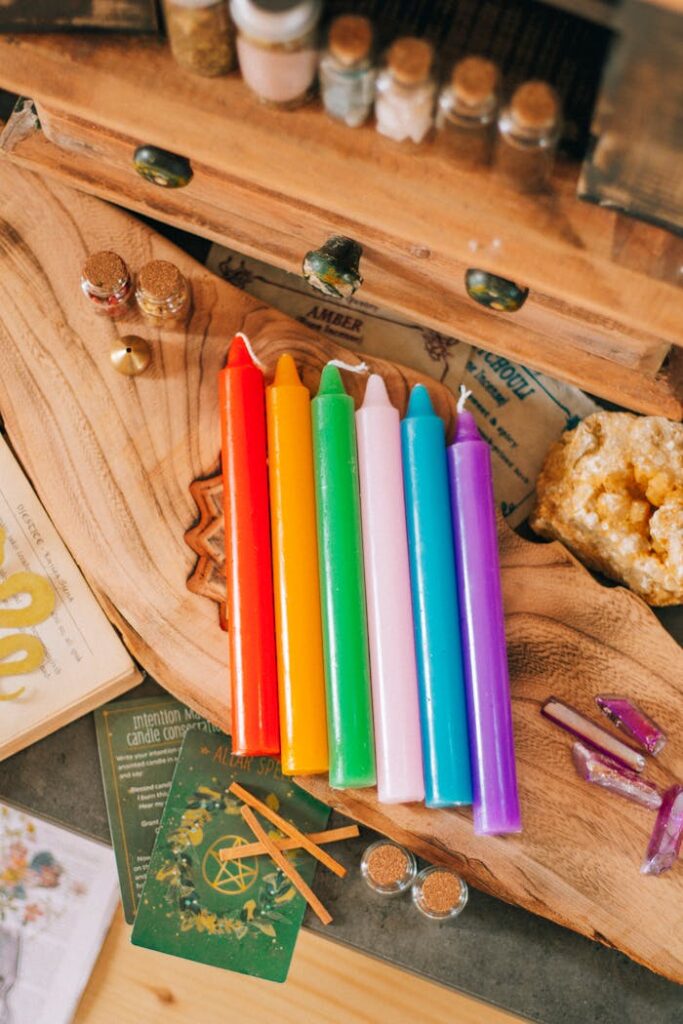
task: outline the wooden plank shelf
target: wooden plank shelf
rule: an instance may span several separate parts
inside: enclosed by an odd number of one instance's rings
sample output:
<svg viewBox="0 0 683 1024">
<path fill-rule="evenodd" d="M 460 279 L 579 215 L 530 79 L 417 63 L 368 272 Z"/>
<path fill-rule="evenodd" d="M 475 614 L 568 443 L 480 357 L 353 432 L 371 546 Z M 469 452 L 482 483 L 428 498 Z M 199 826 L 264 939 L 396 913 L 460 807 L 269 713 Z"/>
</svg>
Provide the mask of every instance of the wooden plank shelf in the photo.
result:
<svg viewBox="0 0 683 1024">
<path fill-rule="evenodd" d="M 162 42 L 147 40 L 15 36 L 0 38 L 0 84 L 37 99 L 48 136 L 65 144 L 56 147 L 37 135 L 7 148 L 12 159 L 123 205 L 218 240 L 298 274 L 304 253 L 335 232 L 354 236 L 364 248 L 362 297 L 381 302 L 433 327 L 568 380 L 635 409 L 681 418 L 683 406 L 679 387 L 665 360 L 672 346 L 682 343 L 683 291 L 677 287 L 683 242 L 666 232 L 576 200 L 576 166 L 560 166 L 550 195 L 527 197 L 505 188 L 491 171 L 469 172 L 459 169 L 436 142 L 417 147 L 397 145 L 380 136 L 370 124 L 354 131 L 331 122 L 316 104 L 286 114 L 260 105 L 236 75 L 214 80 L 195 78 L 177 68 Z M 132 169 L 132 151 L 143 141 L 191 158 L 195 176 L 185 189 L 161 189 L 140 178 Z M 464 273 L 473 265 L 529 286 L 529 299 L 517 314 L 501 313 L 478 306 L 465 294 Z"/>
</svg>

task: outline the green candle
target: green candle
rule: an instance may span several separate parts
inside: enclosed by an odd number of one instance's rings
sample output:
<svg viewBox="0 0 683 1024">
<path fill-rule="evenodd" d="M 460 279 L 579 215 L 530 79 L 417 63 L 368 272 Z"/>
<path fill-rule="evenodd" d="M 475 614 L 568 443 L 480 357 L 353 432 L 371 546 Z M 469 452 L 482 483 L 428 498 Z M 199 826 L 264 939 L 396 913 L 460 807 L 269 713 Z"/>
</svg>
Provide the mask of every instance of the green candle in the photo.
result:
<svg viewBox="0 0 683 1024">
<path fill-rule="evenodd" d="M 372 786 L 376 781 L 370 681 L 369 655 L 363 568 L 359 483 L 353 399 L 346 393 L 338 368 L 328 364 L 323 371 L 317 396 L 312 403 L 317 518 L 330 763 L 330 786 L 337 788 Z"/>
</svg>

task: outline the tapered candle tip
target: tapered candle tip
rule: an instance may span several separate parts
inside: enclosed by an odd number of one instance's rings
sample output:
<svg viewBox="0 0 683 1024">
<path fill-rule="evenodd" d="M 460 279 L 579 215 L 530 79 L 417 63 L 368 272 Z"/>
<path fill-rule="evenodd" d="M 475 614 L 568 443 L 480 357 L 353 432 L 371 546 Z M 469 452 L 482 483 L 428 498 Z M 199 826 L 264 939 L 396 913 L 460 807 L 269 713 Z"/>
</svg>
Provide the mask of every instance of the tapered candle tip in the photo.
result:
<svg viewBox="0 0 683 1024">
<path fill-rule="evenodd" d="M 245 338 L 242 334 L 236 334 L 231 342 L 228 357 L 228 367 L 240 366 L 253 365 L 254 363 L 249 347 Z"/>
<path fill-rule="evenodd" d="M 385 406 L 390 405 L 389 397 L 384 379 L 378 374 L 372 374 L 368 379 L 362 407 L 377 406 Z"/>
<path fill-rule="evenodd" d="M 478 441 L 482 440 L 481 435 L 478 429 L 475 418 L 469 410 L 464 409 L 458 413 L 456 427 L 454 442 L 458 443 L 466 441 Z"/>
<path fill-rule="evenodd" d="M 347 394 L 338 368 L 328 363 L 323 369 L 320 380 L 318 395 Z"/>
<path fill-rule="evenodd" d="M 296 386 L 301 385 L 301 380 L 294 359 L 289 353 L 285 353 L 279 358 L 277 363 L 273 382 L 274 386 Z"/>
<path fill-rule="evenodd" d="M 426 387 L 421 384 L 417 384 L 411 389 L 406 416 L 411 417 L 434 415 L 434 411 L 430 396 Z"/>
</svg>

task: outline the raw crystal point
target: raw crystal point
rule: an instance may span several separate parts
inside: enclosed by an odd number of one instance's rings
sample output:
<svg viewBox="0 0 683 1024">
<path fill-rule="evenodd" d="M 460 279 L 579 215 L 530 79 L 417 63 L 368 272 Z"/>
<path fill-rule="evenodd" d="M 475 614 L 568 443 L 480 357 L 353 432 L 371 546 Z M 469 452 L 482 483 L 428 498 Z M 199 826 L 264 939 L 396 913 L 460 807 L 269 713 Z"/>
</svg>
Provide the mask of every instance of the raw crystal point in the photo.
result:
<svg viewBox="0 0 683 1024">
<path fill-rule="evenodd" d="M 579 740 L 635 772 L 642 772 L 645 766 L 645 757 L 570 706 L 564 704 L 555 697 L 550 697 L 541 708 L 541 714 L 573 735 Z"/>
<path fill-rule="evenodd" d="M 659 726 L 640 709 L 628 699 L 610 695 L 598 695 L 595 699 L 598 707 L 617 727 L 624 730 L 638 743 L 652 755 L 658 754 L 666 744 L 666 736 Z"/>
<path fill-rule="evenodd" d="M 662 797 L 654 783 L 644 779 L 636 773 L 624 767 L 616 761 L 578 742 L 573 745 L 572 752 L 573 761 L 578 775 L 586 781 L 603 787 L 651 810 L 657 810 L 662 802 Z"/>
<path fill-rule="evenodd" d="M 641 867 L 641 873 L 658 875 L 670 869 L 678 857 L 683 840 L 683 786 L 676 784 L 664 793 L 662 801 L 648 846 L 645 859 Z"/>
</svg>

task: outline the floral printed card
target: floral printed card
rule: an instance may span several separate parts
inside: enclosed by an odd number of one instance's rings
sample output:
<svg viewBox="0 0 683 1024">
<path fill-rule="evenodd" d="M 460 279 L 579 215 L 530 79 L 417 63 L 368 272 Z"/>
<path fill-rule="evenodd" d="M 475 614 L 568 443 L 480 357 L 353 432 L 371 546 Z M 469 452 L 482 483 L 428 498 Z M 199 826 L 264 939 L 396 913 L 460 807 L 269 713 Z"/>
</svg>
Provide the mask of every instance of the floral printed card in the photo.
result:
<svg viewBox="0 0 683 1024">
<path fill-rule="evenodd" d="M 279 763 L 271 758 L 245 758 L 232 755 L 230 739 L 221 733 L 212 734 L 193 729 L 186 734 L 155 846 L 132 934 L 133 943 L 177 956 L 280 982 L 286 979 L 306 903 L 267 855 L 221 862 L 219 849 L 244 845 L 255 840 L 240 813 L 241 802 L 227 791 L 235 780 L 305 832 L 324 830 L 330 810 L 282 775 Z M 287 854 L 309 885 L 315 873 L 315 859 L 301 850 Z M 262 822 L 271 835 L 280 836 L 266 821 Z"/>
<path fill-rule="evenodd" d="M 0 802 L 0 1021 L 15 1024 L 69 1024 L 100 950 L 118 900 L 116 871 L 113 853 L 107 847 Z"/>
</svg>

